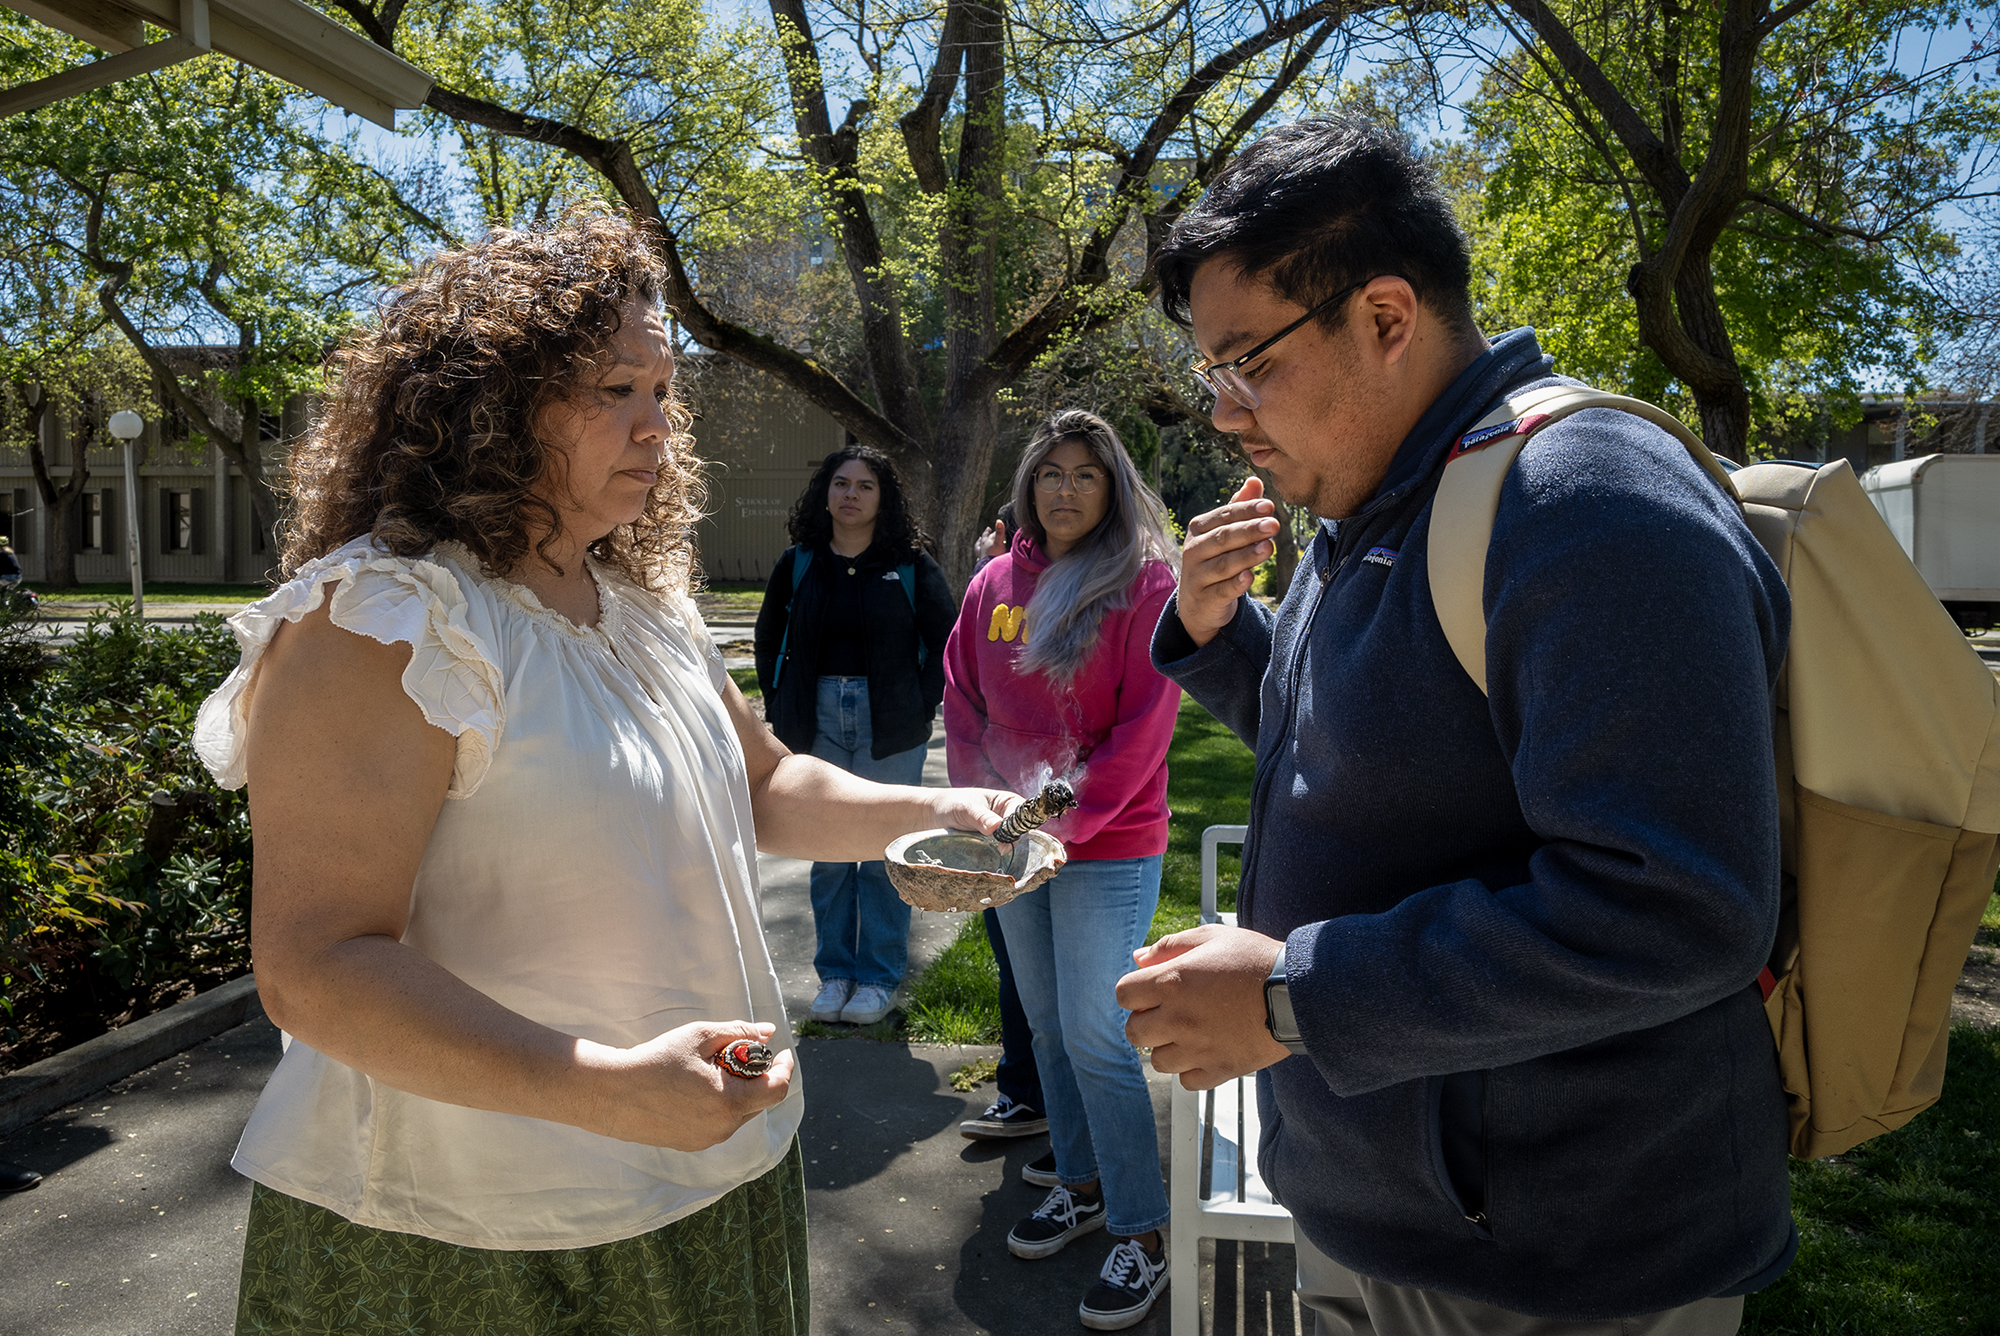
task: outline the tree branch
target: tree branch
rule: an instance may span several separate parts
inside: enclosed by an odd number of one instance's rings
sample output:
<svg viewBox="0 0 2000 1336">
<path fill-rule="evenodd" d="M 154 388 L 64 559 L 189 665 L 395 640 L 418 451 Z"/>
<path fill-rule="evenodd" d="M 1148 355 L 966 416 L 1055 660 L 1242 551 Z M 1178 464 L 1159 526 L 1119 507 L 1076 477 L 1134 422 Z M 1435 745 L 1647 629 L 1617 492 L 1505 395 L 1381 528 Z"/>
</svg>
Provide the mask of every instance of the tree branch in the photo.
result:
<svg viewBox="0 0 2000 1336">
<path fill-rule="evenodd" d="M 942 194 L 948 187 L 947 172 L 941 146 L 941 121 L 954 95 L 965 50 L 965 36 L 969 23 L 969 6 L 961 0 L 948 0 L 936 55 L 924 93 L 916 105 L 899 120 L 907 155 L 920 188 L 930 194 Z"/>
<path fill-rule="evenodd" d="M 1884 244 L 1891 240 L 1898 229 L 1894 227 L 1876 231 L 1868 231 L 1837 224 L 1828 223 L 1801 209 L 1764 192 L 1752 191 L 1744 195 L 1745 202 L 1755 204 L 1795 221 L 1811 231 L 1828 238 L 1848 237 L 1872 244 Z"/>
<path fill-rule="evenodd" d="M 1564 70 L 1598 111 L 1640 171 L 1671 212 L 1690 185 L 1685 170 L 1665 144 L 1626 99 L 1562 21 L 1540 0 L 1503 0 L 1533 28 Z M 1501 0 L 1487 0 L 1496 13 Z"/>
<path fill-rule="evenodd" d="M 865 358 L 882 415 L 896 424 L 900 435 L 917 437 L 929 434 L 926 417 L 903 333 L 900 300 L 887 267 L 884 249 L 852 156 L 853 137 L 846 140 L 849 156 L 842 161 L 827 106 L 822 65 L 803 0 L 769 0 L 778 40 L 784 54 L 796 130 L 803 151 L 820 173 L 841 228 L 844 255 L 860 308 Z M 849 112 L 850 125 L 869 110 L 863 102 Z"/>
<path fill-rule="evenodd" d="M 1118 174 L 1109 207 L 1063 281 L 1040 307 L 1001 339 L 974 374 L 965 394 L 994 393 L 1013 381 L 1066 327 L 1089 331 L 1115 318 L 1125 304 L 1116 301 L 1076 322 L 1085 294 L 1109 281 L 1109 251 L 1149 182 L 1159 153 L 1206 94 L 1242 64 L 1314 23 L 1321 25 L 1196 164 L 1196 171 L 1162 213 L 1170 220 L 1191 194 L 1199 192 L 1247 134 L 1303 73 L 1345 18 L 1345 0 L 1322 0 L 1220 54 L 1187 78 L 1155 119 Z M 1145 295 L 1152 287 L 1151 260 L 1156 247 L 1157 220 L 1149 214 L 1146 268 L 1127 295 Z"/>
</svg>

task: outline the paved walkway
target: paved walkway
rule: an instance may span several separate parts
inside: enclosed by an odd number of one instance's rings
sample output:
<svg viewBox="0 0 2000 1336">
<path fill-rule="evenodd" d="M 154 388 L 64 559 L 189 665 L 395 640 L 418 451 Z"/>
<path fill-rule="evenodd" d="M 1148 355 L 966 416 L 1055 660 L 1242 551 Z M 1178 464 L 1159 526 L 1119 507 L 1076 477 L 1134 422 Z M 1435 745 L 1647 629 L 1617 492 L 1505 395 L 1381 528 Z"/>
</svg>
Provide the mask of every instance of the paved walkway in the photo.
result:
<svg viewBox="0 0 2000 1336">
<path fill-rule="evenodd" d="M 802 1042 L 814 1333 L 924 1333 L 928 1336 L 1023 1336 L 1082 1331 L 1074 1311 L 1109 1247 L 1105 1234 L 1091 1235 L 1052 1258 L 1028 1264 L 1006 1253 L 1005 1233 L 1043 1194 L 1018 1180 L 1019 1166 L 1047 1151 L 1045 1137 L 1000 1145 L 965 1141 L 956 1126 L 992 1098 L 991 1085 L 966 1094 L 951 1089 L 949 1075 L 966 1062 L 998 1051 L 827 1038 Z M 247 1114 L 278 1055 L 278 1032 L 262 1019 L 222 1035 L 0 1141 L 0 1159 L 26 1164 L 48 1176 L 37 1190 L 0 1199 L 0 1336 L 220 1336 L 231 1329 L 248 1187 L 226 1164 Z M 1223 1332 L 1293 1333 L 1289 1248 L 1225 1244 L 1213 1302 Z M 790 1011 L 803 1017 L 816 988 L 805 863 L 762 857 L 767 929 Z M 912 962 L 925 961 L 955 934 L 960 916 L 917 914 L 913 924 Z M 1163 1163 L 1166 1155 L 1166 1081 L 1153 1078 Z M 1165 1336 L 1165 1299 L 1135 1332 Z M 941 743 L 934 742 L 926 777 L 943 783 Z"/>
</svg>

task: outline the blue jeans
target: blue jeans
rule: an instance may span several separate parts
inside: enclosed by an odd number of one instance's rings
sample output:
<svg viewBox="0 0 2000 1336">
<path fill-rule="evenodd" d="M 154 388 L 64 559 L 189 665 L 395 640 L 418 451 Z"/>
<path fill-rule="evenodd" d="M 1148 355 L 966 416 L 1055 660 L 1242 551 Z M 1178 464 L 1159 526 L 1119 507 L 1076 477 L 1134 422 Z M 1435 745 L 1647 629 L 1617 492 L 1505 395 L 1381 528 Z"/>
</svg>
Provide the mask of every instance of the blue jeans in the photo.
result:
<svg viewBox="0 0 2000 1336">
<path fill-rule="evenodd" d="M 995 1083 L 998 1094 L 1041 1113 L 1046 1109 L 1033 1047 L 1033 1034 L 1018 994 L 997 910 L 990 908 L 983 911 L 983 925 L 996 963 L 999 979 L 999 1006 L 1002 1030 L 1002 1053 L 997 1062 Z"/>
<path fill-rule="evenodd" d="M 1101 1180 L 1109 1231 L 1131 1237 L 1164 1226 L 1169 1218 L 1152 1104 L 1140 1058 L 1124 1033 L 1128 1014 L 1115 1000 L 1115 982 L 1133 968 L 1132 952 L 1142 945 L 1157 905 L 1162 859 L 1158 856 L 1072 862 L 1052 881 L 997 908 L 1014 977 L 1031 1028 L 1059 1179 L 1070 1186 Z"/>
<path fill-rule="evenodd" d="M 815 969 L 821 982 L 842 979 L 893 990 L 901 982 L 907 961 L 910 908 L 894 891 L 881 859 L 856 863 L 812 863 L 809 884 L 816 931 Z M 867 780 L 912 786 L 921 783 L 926 750 L 923 745 L 877 760 L 871 754 L 872 735 L 867 678 L 824 676 L 818 679 L 817 729 L 810 754 Z"/>
</svg>

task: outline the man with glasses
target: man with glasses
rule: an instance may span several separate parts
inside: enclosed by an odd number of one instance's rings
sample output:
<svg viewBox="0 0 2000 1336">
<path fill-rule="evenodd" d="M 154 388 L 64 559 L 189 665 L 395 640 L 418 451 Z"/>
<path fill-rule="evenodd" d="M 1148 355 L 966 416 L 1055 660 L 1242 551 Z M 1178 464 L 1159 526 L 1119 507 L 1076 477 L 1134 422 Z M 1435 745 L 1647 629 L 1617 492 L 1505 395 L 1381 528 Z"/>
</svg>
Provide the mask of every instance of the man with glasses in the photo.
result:
<svg viewBox="0 0 2000 1336">
<path fill-rule="evenodd" d="M 1468 254 L 1448 200 L 1403 140 L 1357 116 L 1296 123 L 1246 149 L 1174 228 L 1156 262 L 1166 312 L 1191 326 L 1215 419 L 1284 498 L 1320 520 L 1309 554 L 1275 616 L 1247 593 L 1279 530 L 1258 477 L 1190 525 L 1179 591 L 1155 631 L 1154 661 L 1257 750 L 1237 927 L 1205 926 L 1144 948 L 1119 986 L 1130 1038 L 1193 1089 L 1257 1071 L 1264 1177 L 1295 1218 L 1301 1293 L 1324 1333 L 1715 1336 L 1738 1329 L 1744 1295 L 1777 1278 L 1797 1247 L 1789 1213 L 1785 1104 L 1755 978 L 1773 942 L 1780 895 L 1770 693 L 1784 651 L 1790 611 L 1782 583 L 1733 505 L 1664 430 L 1617 411 L 1581 411 L 1532 434 L 1503 484 L 1484 577 L 1489 697 L 1464 671 L 1444 637 L 1427 582 L 1431 503 L 1448 455 L 1482 417 L 1522 390 L 1561 383 L 1527 328 L 1487 341 L 1471 319 Z"/>
</svg>

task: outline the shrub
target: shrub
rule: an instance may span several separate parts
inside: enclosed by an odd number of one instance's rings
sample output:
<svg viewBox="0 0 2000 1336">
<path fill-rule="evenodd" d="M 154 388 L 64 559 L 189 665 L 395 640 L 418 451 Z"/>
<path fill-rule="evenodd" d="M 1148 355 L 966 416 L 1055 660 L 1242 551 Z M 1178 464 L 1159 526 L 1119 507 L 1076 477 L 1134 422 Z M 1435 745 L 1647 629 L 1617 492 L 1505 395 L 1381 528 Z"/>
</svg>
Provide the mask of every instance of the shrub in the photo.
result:
<svg viewBox="0 0 2000 1336">
<path fill-rule="evenodd" d="M 0 806 L 7 806 L 0 874 L 0 1003 L 9 1044 L 19 1039 L 18 999 L 28 990 L 43 1004 L 90 1012 L 102 1021 L 144 1006 L 148 998 L 240 972 L 247 964 L 250 844 L 246 801 L 217 788 L 192 750 L 192 725 L 200 702 L 236 664 L 236 643 L 220 617 L 210 614 L 186 630 L 144 625 L 126 615 L 96 619 L 65 649 L 16 680 L 0 709 L 0 737 L 10 728 L 30 738 L 32 746 L 9 750 Z"/>
</svg>

